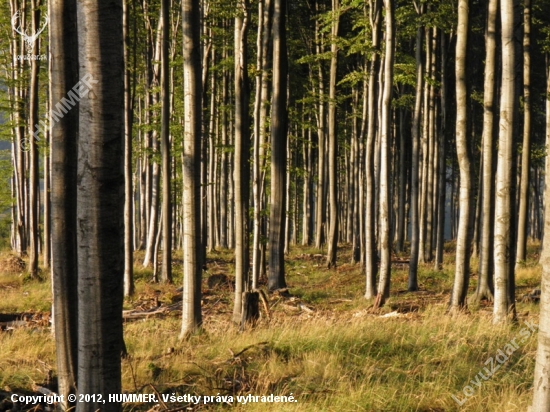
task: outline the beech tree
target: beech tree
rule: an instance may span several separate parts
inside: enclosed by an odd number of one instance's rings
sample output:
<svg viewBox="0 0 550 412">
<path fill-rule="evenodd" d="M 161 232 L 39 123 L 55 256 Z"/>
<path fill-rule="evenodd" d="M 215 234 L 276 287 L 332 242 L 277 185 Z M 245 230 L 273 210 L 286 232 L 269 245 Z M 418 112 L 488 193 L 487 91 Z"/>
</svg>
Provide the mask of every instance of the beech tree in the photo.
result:
<svg viewBox="0 0 550 412">
<path fill-rule="evenodd" d="M 543 244 L 540 262 L 542 266 L 541 294 L 540 307 L 540 319 L 538 333 L 538 342 L 534 375 L 533 392 L 533 401 L 530 412 L 547 412 L 550 406 L 550 375 L 548 371 L 550 370 L 550 325 L 548 321 L 550 318 L 550 236 L 546 235 L 543 239 Z M 547 63 L 546 71 L 547 77 L 546 118 L 546 128 L 545 133 L 547 141 L 550 139 L 550 72 L 548 62 Z M 545 195 L 545 209 L 544 230 L 546 234 L 550 234 L 550 215 L 548 207 L 550 204 L 550 190 L 546 190 Z M 546 173 L 545 180 L 546 189 L 550 187 L 550 173 Z M 546 171 L 550 170 L 550 159 L 547 155 L 546 162 Z"/>
<path fill-rule="evenodd" d="M 271 189 L 270 212 L 269 255 L 268 289 L 272 291 L 286 287 L 284 267 L 285 222 L 287 149 L 287 111 L 286 107 L 287 81 L 286 18 L 286 0 L 273 0 L 274 5 L 273 20 L 273 85 L 271 123 Z"/>
<path fill-rule="evenodd" d="M 470 253 L 472 224 L 471 220 L 472 198 L 470 160 L 467 131 L 467 110 L 466 65 L 469 12 L 469 0 L 459 0 L 458 7 L 458 16 L 455 71 L 456 81 L 456 148 L 460 172 L 460 211 L 459 226 L 457 236 L 455 277 L 451 296 L 450 311 L 460 310 L 466 306 L 466 296 L 468 288 L 470 269 Z"/>
<path fill-rule="evenodd" d="M 494 188 L 493 155 L 494 146 L 493 142 L 494 126 L 495 96 L 496 32 L 497 10 L 498 0 L 489 0 L 486 33 L 486 53 L 484 77 L 484 102 L 482 148 L 482 189 L 480 193 L 482 200 L 482 209 L 479 266 L 479 273 L 477 289 L 471 300 L 477 302 L 483 298 L 493 299 L 493 286 L 492 282 L 493 258 L 494 208 Z"/>
<path fill-rule="evenodd" d="M 385 53 L 383 70 L 384 78 L 382 94 L 382 107 L 380 139 L 380 230 L 379 228 L 381 247 L 380 274 L 377 300 L 381 306 L 390 294 L 390 286 L 391 264 L 390 255 L 391 251 L 390 238 L 391 217 L 390 198 L 390 157 L 389 153 L 390 149 L 391 129 L 391 107 L 393 84 L 394 48 L 395 44 L 394 35 L 394 4 L 392 0 L 384 0 L 385 16 Z"/>
<path fill-rule="evenodd" d="M 77 386 L 79 394 L 102 394 L 104 399 L 108 399 L 108 395 L 121 393 L 121 354 L 123 349 L 122 320 L 124 257 L 124 222 L 123 217 L 124 195 L 123 152 L 124 132 L 124 104 L 122 16 L 122 0 L 116 0 L 106 3 L 99 0 L 83 0 L 77 3 L 79 77 L 93 84 L 86 97 L 80 100 L 79 113 L 77 192 L 78 290 L 78 369 Z M 76 408 L 77 412 L 108 411 L 120 411 L 121 404 L 116 402 L 101 403 L 97 401 L 79 402 Z"/>
<path fill-rule="evenodd" d="M 182 159 L 183 167 L 183 249 L 184 258 L 183 273 L 184 278 L 183 297 L 183 317 L 180 337 L 184 338 L 194 333 L 200 328 L 202 323 L 201 300 L 202 255 L 200 241 L 201 234 L 200 227 L 200 159 L 201 125 L 202 121 L 201 108 L 202 85 L 201 81 L 200 58 L 200 2 L 196 0 L 182 0 L 182 8 L 184 75 L 184 119 L 185 123 Z"/>
<path fill-rule="evenodd" d="M 76 218 L 77 206 L 77 177 L 76 173 L 77 145 L 79 115 L 78 104 L 57 122 L 51 126 L 52 184 L 51 192 L 52 240 L 52 264 L 51 268 L 54 329 L 55 336 L 58 384 L 58 392 L 67 402 L 62 406 L 66 409 L 72 406 L 67 400 L 67 395 L 76 393 L 78 324 L 77 278 L 77 222 Z M 50 29 L 49 33 L 50 55 L 50 107 L 54 107 L 78 81 L 78 51 L 76 19 L 76 0 L 51 0 L 49 4 Z"/>
<path fill-rule="evenodd" d="M 506 322 L 509 314 L 515 319 L 515 298 L 514 273 L 511 267 L 511 242 L 515 241 L 511 238 L 512 213 L 512 201 L 510 192 L 512 185 L 512 162 L 514 138 L 515 74 L 514 14 L 514 0 L 501 0 L 501 21 L 502 73 L 500 106 L 498 150 L 498 156 L 495 195 L 496 193 L 495 208 L 494 252 L 495 276 L 495 286 L 493 322 L 498 323 Z"/>
<path fill-rule="evenodd" d="M 234 179 L 235 183 L 235 266 L 235 299 L 233 313 L 233 321 L 237 323 L 241 321 L 242 302 L 243 292 L 249 288 L 248 280 L 249 264 L 249 232 L 248 228 L 249 178 L 250 174 L 249 155 L 249 126 L 248 105 L 249 101 L 247 60 L 248 9 L 248 0 L 241 0 L 239 5 L 235 19 L 235 159 Z"/>
</svg>

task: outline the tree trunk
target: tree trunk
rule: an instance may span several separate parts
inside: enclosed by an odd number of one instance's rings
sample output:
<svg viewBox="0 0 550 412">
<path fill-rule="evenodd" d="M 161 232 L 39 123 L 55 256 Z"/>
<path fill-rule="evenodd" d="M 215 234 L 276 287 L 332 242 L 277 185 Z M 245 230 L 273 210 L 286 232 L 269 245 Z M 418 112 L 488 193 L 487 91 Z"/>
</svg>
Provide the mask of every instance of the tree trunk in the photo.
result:
<svg viewBox="0 0 550 412">
<path fill-rule="evenodd" d="M 68 409 L 76 404 L 67 401 L 67 395 L 76 393 L 78 317 L 77 282 L 77 244 L 76 195 L 77 177 L 76 172 L 77 142 L 74 136 L 78 136 L 78 106 L 76 106 L 51 127 L 52 185 L 51 194 L 52 236 L 52 282 L 53 308 L 52 312 L 55 334 L 58 386 L 58 394 L 64 397 L 63 409 Z M 74 57 L 78 52 L 76 22 L 76 0 L 51 0 L 49 4 L 50 29 L 50 107 L 54 107 L 78 81 L 78 61 Z"/>
<path fill-rule="evenodd" d="M 327 258 L 327 268 L 336 267 L 338 233 L 338 181 L 337 165 L 338 153 L 337 125 L 336 116 L 336 91 L 338 60 L 338 51 L 337 40 L 339 24 L 340 4 L 340 0 L 332 0 L 332 6 L 333 20 L 331 26 L 331 56 L 329 86 L 328 125 L 328 151 L 329 191 L 330 213 L 330 223 L 327 241 L 328 245 Z"/>
<path fill-rule="evenodd" d="M 284 265 L 285 206 L 286 167 L 287 131 L 287 111 L 286 107 L 287 97 L 287 59 L 285 15 L 286 11 L 286 0 L 274 0 L 273 25 L 273 88 L 271 126 L 271 185 L 269 247 L 269 264 L 268 287 L 271 291 L 286 287 Z"/>
<path fill-rule="evenodd" d="M 390 182 L 390 150 L 392 110 L 391 107 L 393 83 L 394 47 L 395 47 L 394 32 L 394 5 L 393 0 L 384 0 L 385 16 L 385 52 L 383 72 L 384 72 L 384 78 L 382 94 L 383 102 L 381 109 L 382 113 L 380 133 L 380 199 L 379 203 L 380 219 L 380 231 L 379 229 L 381 247 L 380 260 L 380 275 L 378 287 L 378 296 L 377 301 L 381 306 L 389 296 L 390 292 L 391 258 L 391 238 L 390 233 L 391 229 Z"/>
<path fill-rule="evenodd" d="M 88 79 L 93 85 L 87 96 L 80 101 L 78 153 L 77 219 L 78 261 L 78 394 L 101 394 L 105 400 L 112 394 L 121 393 L 121 354 L 123 346 L 122 314 L 124 258 L 124 176 L 123 171 L 124 113 L 122 11 L 122 0 L 115 0 L 106 4 L 97 0 L 81 0 L 77 5 L 80 79 Z M 117 402 L 86 402 L 77 404 L 76 412 L 108 411 L 119 411 L 122 405 Z"/>
<path fill-rule="evenodd" d="M 262 167 L 264 160 L 262 159 L 263 147 L 265 141 L 266 129 L 265 123 L 268 87 L 267 89 L 268 50 L 270 35 L 270 31 L 271 13 L 272 9 L 270 0 L 260 0 L 258 4 L 258 16 L 257 53 L 257 66 L 259 69 L 256 76 L 256 92 L 254 110 L 254 119 L 253 174 L 253 187 L 254 209 L 252 281 L 252 289 L 257 289 L 261 266 L 260 264 L 262 251 L 261 241 L 262 230 L 262 216 L 261 216 L 263 192 L 263 180 Z"/>
<path fill-rule="evenodd" d="M 170 93 L 169 70 L 169 22 L 170 0 L 162 0 L 161 10 L 162 28 L 161 67 L 161 99 L 162 103 L 161 114 L 161 133 L 162 177 L 162 219 L 163 235 L 162 240 L 163 250 L 162 269 L 160 280 L 165 283 L 172 283 L 172 213 L 171 190 L 171 168 L 170 145 Z"/>
<path fill-rule="evenodd" d="M 128 20 L 129 14 L 127 2 L 123 0 L 123 30 L 124 52 L 124 129 L 124 177 L 125 181 L 124 186 L 125 190 L 124 213 L 124 296 L 130 296 L 134 294 L 133 265 L 133 238 L 134 234 L 133 205 L 134 200 L 132 178 L 132 141 L 133 107 L 130 87 L 129 48 Z"/>
<path fill-rule="evenodd" d="M 469 8 L 469 0 L 459 0 L 455 70 L 456 76 L 456 147 L 460 173 L 460 210 L 459 225 L 457 235 L 455 276 L 450 305 L 450 311 L 461 310 L 467 306 L 466 297 L 470 272 L 471 225 L 472 197 L 470 163 L 467 130 L 467 111 L 468 105 L 466 79 L 466 66 Z"/>
<path fill-rule="evenodd" d="M 441 122 L 439 134 L 439 148 L 440 152 L 439 157 L 439 187 L 437 235 L 436 246 L 436 253 L 434 266 L 435 270 L 442 270 L 443 261 L 446 207 L 446 197 L 447 185 L 446 178 L 447 174 L 446 153 L 446 143 L 447 111 L 448 82 L 447 73 L 447 38 L 445 33 L 441 33 Z"/>
<path fill-rule="evenodd" d="M 531 56 L 530 43 L 531 21 L 531 0 L 524 0 L 523 27 L 523 110 L 524 115 L 523 122 L 523 140 L 521 160 L 521 177 L 519 195 L 519 204 L 517 242 L 516 261 L 516 267 L 526 260 L 527 231 L 529 199 L 530 155 L 531 127 L 531 107 L 530 86 Z"/>
<path fill-rule="evenodd" d="M 31 61 L 31 73 L 29 93 L 29 133 L 28 131 L 30 146 L 29 153 L 30 157 L 29 164 L 29 236 L 30 240 L 29 267 L 29 276 L 34 279 L 38 277 L 39 244 L 39 194 L 40 190 L 39 185 L 39 155 L 37 145 L 38 141 L 36 133 L 40 128 L 38 125 L 38 109 L 39 103 L 38 88 L 40 61 L 33 59 Z M 40 13 L 38 0 L 31 0 L 32 31 L 36 33 L 39 29 Z M 34 55 L 38 55 L 40 40 L 36 39 L 30 52 Z"/>
<path fill-rule="evenodd" d="M 318 168 L 316 198 L 315 239 L 315 247 L 320 250 L 325 240 L 324 240 L 326 215 L 325 188 L 326 184 L 325 179 L 325 131 L 326 127 L 325 122 L 325 101 L 323 63 L 319 60 L 318 67 L 318 110 L 317 119 L 318 149 Z M 315 31 L 316 51 L 319 56 L 324 52 L 323 42 L 320 25 L 320 21 L 316 20 Z M 316 11 L 319 11 L 319 2 L 315 2 Z"/>
<path fill-rule="evenodd" d="M 234 171 L 235 193 L 235 244 L 235 299 L 233 311 L 233 321 L 237 323 L 241 322 L 242 314 L 242 302 L 243 292 L 249 288 L 248 282 L 249 266 L 249 237 L 248 222 L 249 200 L 249 139 L 249 110 L 248 106 L 249 100 L 248 77 L 247 65 L 248 61 L 248 53 L 247 38 L 249 17 L 248 12 L 249 0 L 240 0 L 238 6 L 237 14 L 235 18 L 235 74 L 235 167 Z"/>
<path fill-rule="evenodd" d="M 183 166 L 183 249 L 183 277 L 184 275 L 182 326 L 180 338 L 185 338 L 196 332 L 202 325 L 201 305 L 201 285 L 202 269 L 200 239 L 201 235 L 200 226 L 200 177 L 201 109 L 201 98 L 202 92 L 200 58 L 200 0 L 182 0 L 182 6 L 184 77 L 184 104 L 185 130 L 182 156 Z"/>
<path fill-rule="evenodd" d="M 411 248 L 409 266 L 408 291 L 414 291 L 418 290 L 418 273 L 420 224 L 419 223 L 419 157 L 421 111 L 423 90 L 423 67 L 422 50 L 423 28 L 418 26 L 416 37 L 416 65 L 417 69 L 415 105 L 412 124 L 412 134 L 411 132 L 412 144 L 411 177 L 410 213 L 411 225 Z M 420 14 L 423 14 L 421 9 Z"/>
<path fill-rule="evenodd" d="M 486 50 L 484 88 L 484 104 L 482 146 L 482 160 L 483 168 L 482 189 L 480 193 L 482 200 L 482 212 L 478 284 L 476 291 L 471 300 L 476 303 L 485 298 L 493 301 L 493 279 L 492 266 L 493 258 L 494 198 L 493 154 L 494 114 L 495 106 L 494 102 L 495 84 L 496 27 L 498 0 L 489 0 L 488 7 L 486 41 Z"/>
<path fill-rule="evenodd" d="M 366 134 L 365 163 L 365 179 L 366 183 L 365 194 L 365 246 L 366 284 L 365 299 L 373 299 L 376 295 L 376 277 L 378 261 L 377 257 L 376 240 L 375 236 L 376 218 L 374 205 L 375 199 L 374 161 L 375 151 L 376 118 L 376 100 L 377 92 L 376 79 L 379 65 L 381 13 L 382 0 L 374 0 L 370 2 L 369 11 L 370 24 L 372 29 L 372 52 L 368 80 L 368 99 L 367 103 L 368 111 L 368 129 Z"/>
<path fill-rule="evenodd" d="M 544 233 L 543 244 L 540 262 L 542 266 L 541 294 L 540 307 L 540 317 L 538 335 L 538 346 L 537 350 L 533 384 L 534 390 L 532 407 L 529 412 L 547 412 L 550 404 L 550 375 L 548 372 L 550 369 L 550 324 L 547 320 L 550 319 L 550 217 L 549 209 L 550 201 L 550 190 L 546 190 L 544 197 L 545 201 L 544 224 Z M 546 69 L 547 75 L 546 116 L 546 141 L 550 142 L 550 73 L 547 60 L 547 65 Z M 546 156 L 546 165 L 545 184 L 546 188 L 550 188 L 550 158 Z"/>
<path fill-rule="evenodd" d="M 512 216 L 511 212 L 513 199 L 511 198 L 510 191 L 512 187 L 512 170 L 514 119 L 515 81 L 514 9 L 514 0 L 501 0 L 502 41 L 502 80 L 500 106 L 498 153 L 496 185 L 494 249 L 495 279 L 495 297 L 493 323 L 502 323 L 507 321 L 509 315 L 515 319 L 515 297 L 512 293 L 514 280 L 514 274 L 510 267 L 510 251 L 512 239 L 511 234 Z"/>
</svg>

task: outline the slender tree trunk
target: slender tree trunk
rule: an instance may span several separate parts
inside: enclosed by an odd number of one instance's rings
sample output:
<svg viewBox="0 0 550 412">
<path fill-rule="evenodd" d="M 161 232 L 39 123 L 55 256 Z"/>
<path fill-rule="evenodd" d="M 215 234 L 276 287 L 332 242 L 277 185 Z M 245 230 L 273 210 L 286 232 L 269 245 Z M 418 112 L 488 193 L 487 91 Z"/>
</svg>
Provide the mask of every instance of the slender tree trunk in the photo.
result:
<svg viewBox="0 0 550 412">
<path fill-rule="evenodd" d="M 377 303 L 381 305 L 390 296 L 391 254 L 391 238 L 390 233 L 391 229 L 390 182 L 390 151 L 392 110 L 391 106 L 393 83 L 394 47 L 395 47 L 394 32 L 394 5 L 393 0 L 384 0 L 385 16 L 385 54 L 383 72 L 384 70 L 384 80 L 382 94 L 383 99 L 380 138 L 380 149 L 381 153 L 380 162 L 380 199 L 379 203 L 380 217 L 380 235 L 381 249 L 380 272 Z"/>
<path fill-rule="evenodd" d="M 161 116 L 161 136 L 162 174 L 162 217 L 163 236 L 162 238 L 163 250 L 162 270 L 160 278 L 161 282 L 172 283 L 172 213 L 171 190 L 171 167 L 170 144 L 170 93 L 169 70 L 169 22 L 170 0 L 162 0 L 161 10 L 162 28 L 161 67 L 161 99 L 162 103 Z"/>
<path fill-rule="evenodd" d="M 336 90 L 338 59 L 338 51 L 337 40 L 339 24 L 340 4 L 340 0 L 332 0 L 332 8 L 333 18 L 331 29 L 331 56 L 329 86 L 328 125 L 328 149 L 329 191 L 330 213 L 330 223 L 327 241 L 328 245 L 327 260 L 327 268 L 336 267 L 338 233 L 338 185 L 337 181 L 338 175 L 337 171 L 338 147 L 337 131 L 336 110 Z"/>
<path fill-rule="evenodd" d="M 368 100 L 367 105 L 368 109 L 368 129 L 366 134 L 365 163 L 365 179 L 366 183 L 365 194 L 365 247 L 366 283 L 365 299 L 372 299 L 377 295 L 376 286 L 376 275 L 378 262 L 376 248 L 375 228 L 377 223 L 374 206 L 375 200 L 375 190 L 374 167 L 376 122 L 376 100 L 377 92 L 376 79 L 379 65 L 381 13 L 382 4 L 382 0 L 371 0 L 369 4 L 369 17 L 372 30 L 372 51 L 368 81 Z"/>
<path fill-rule="evenodd" d="M 43 264 L 44 268 L 50 268 L 51 260 L 51 174 L 50 129 L 44 132 L 45 142 L 45 153 L 43 158 L 44 182 L 43 202 L 44 206 L 43 221 L 43 225 L 44 229 L 43 234 Z M 48 100 L 46 103 L 46 113 L 50 113 L 50 105 Z"/>
<path fill-rule="evenodd" d="M 495 103 L 494 105 L 495 81 L 496 27 L 498 0 L 489 0 L 488 7 L 486 41 L 486 49 L 484 89 L 484 112 L 483 117 L 482 154 L 483 174 L 481 195 L 482 199 L 482 212 L 478 285 L 476 291 L 471 300 L 476 303 L 485 297 L 493 301 L 493 281 L 492 266 L 493 259 L 494 203 L 493 149 L 494 119 Z"/>
<path fill-rule="evenodd" d="M 529 199 L 530 155 L 531 127 L 531 107 L 530 86 L 531 56 L 530 43 L 531 21 L 531 0 L 524 0 L 523 27 L 523 110 L 524 115 L 523 122 L 523 140 L 521 160 L 521 177 L 519 195 L 519 206 L 516 261 L 516 267 L 526 260 L 527 231 Z"/>
<path fill-rule="evenodd" d="M 248 54 L 247 38 L 249 17 L 248 13 L 249 0 L 239 0 L 237 14 L 235 18 L 235 144 L 235 167 L 234 171 L 235 191 L 235 233 L 236 237 L 235 256 L 235 299 L 233 311 L 233 322 L 238 323 L 242 320 L 243 292 L 249 289 L 249 237 L 248 222 L 249 200 L 249 139 L 249 98 L 247 62 Z"/>
<path fill-rule="evenodd" d="M 271 0 L 260 0 L 258 4 L 258 13 L 257 56 L 257 67 L 261 69 L 257 71 L 256 80 L 256 92 L 254 110 L 254 119 L 253 174 L 254 221 L 253 235 L 252 290 L 256 289 L 258 285 L 258 281 L 260 276 L 262 248 L 261 242 L 262 228 L 262 217 L 263 181 L 262 166 L 264 162 L 262 154 L 266 133 L 266 126 L 265 124 L 267 108 L 267 98 L 268 90 L 267 86 L 268 54 L 268 46 L 269 46 L 272 4 Z"/>
<path fill-rule="evenodd" d="M 324 80 L 323 65 L 321 60 L 318 64 L 318 112 L 317 116 L 318 144 L 318 168 L 316 198 L 316 210 L 315 247 L 320 250 L 324 242 L 325 223 L 326 217 L 325 188 L 326 184 L 325 179 L 325 139 L 326 130 L 325 119 L 325 103 Z M 322 36 L 320 26 L 320 22 L 316 19 L 315 33 L 316 47 L 316 51 L 318 55 L 324 52 Z M 319 11 L 319 2 L 315 2 L 316 10 Z"/>
<path fill-rule="evenodd" d="M 466 65 L 469 11 L 469 0 L 459 0 L 455 70 L 456 76 L 456 145 L 457 155 L 460 171 L 460 214 L 458 231 L 457 235 L 455 276 L 450 305 L 450 311 L 461 310 L 467 306 L 466 297 L 468 289 L 470 270 L 471 226 L 472 197 L 470 161 L 469 155 L 467 129 L 467 111 L 468 107 L 466 77 Z"/>
<path fill-rule="evenodd" d="M 182 0 L 182 7 L 184 75 L 184 98 L 185 134 L 182 157 L 183 165 L 183 269 L 184 280 L 183 295 L 183 311 L 182 328 L 180 337 L 185 338 L 194 333 L 200 328 L 202 323 L 201 304 L 201 284 L 202 270 L 200 238 L 200 171 L 201 107 L 201 98 L 202 92 L 200 58 L 200 0 Z"/>
<path fill-rule="evenodd" d="M 133 238 L 134 234 L 133 207 L 134 198 L 133 194 L 132 169 L 132 139 L 133 109 L 130 86 L 129 51 L 129 37 L 128 30 L 129 24 L 128 20 L 129 16 L 127 1 L 123 0 L 123 30 L 124 52 L 124 130 L 124 177 L 125 181 L 124 188 L 125 192 L 124 213 L 124 296 L 131 296 L 134 292 L 133 267 Z"/>
<path fill-rule="evenodd" d="M 437 229 L 436 252 L 434 268 L 441 271 L 443 262 L 444 241 L 445 227 L 447 182 L 446 146 L 447 108 L 448 85 L 447 70 L 447 38 L 445 33 L 441 33 L 441 122 L 439 134 L 439 148 L 440 152 L 439 157 L 439 181 L 438 218 Z"/>
<path fill-rule="evenodd" d="M 79 323 L 78 346 L 78 394 L 101 394 L 104 399 L 109 399 L 109 394 L 121 394 L 121 355 L 123 347 L 122 313 L 124 261 L 124 177 L 123 168 L 124 116 L 122 0 L 114 0 L 106 4 L 96 0 L 80 0 L 77 5 L 80 79 L 88 79 L 94 86 L 80 102 L 79 134 L 78 147 L 77 229 L 78 251 L 78 313 Z M 117 402 L 102 403 L 92 402 L 77 403 L 76 412 L 119 411 L 122 405 Z"/>
<path fill-rule="evenodd" d="M 271 291 L 286 287 L 284 265 L 285 206 L 286 167 L 287 129 L 287 113 L 286 109 L 287 95 L 287 59 L 285 15 L 286 11 L 286 0 L 273 0 L 274 4 L 273 23 L 273 88 L 271 126 L 271 185 L 269 247 L 269 264 L 268 287 Z"/>
<path fill-rule="evenodd" d="M 38 278 L 39 244 L 39 169 L 38 161 L 39 156 L 35 131 L 36 125 L 38 125 L 38 88 L 40 61 L 33 59 L 31 62 L 31 71 L 29 101 L 29 130 L 28 132 L 30 144 L 29 155 L 29 224 L 30 250 L 29 257 L 29 273 L 31 278 Z M 31 0 L 32 29 L 35 34 L 38 31 L 40 19 L 39 0 Z M 32 55 L 38 55 L 40 40 L 36 39 L 33 44 Z"/>
<path fill-rule="evenodd" d="M 512 170 L 514 119 L 515 80 L 514 12 L 514 0 L 501 0 L 502 42 L 502 83 L 501 90 L 497 172 L 496 179 L 495 225 L 494 242 L 495 281 L 495 297 L 493 323 L 505 323 L 510 316 L 515 319 L 515 296 L 511 295 L 514 281 L 514 274 L 510 267 L 510 249 L 512 240 L 511 235 L 512 216 L 511 212 L 513 199 L 511 198 L 510 191 L 512 187 Z"/>
<path fill-rule="evenodd" d="M 418 273 L 420 224 L 419 223 L 420 214 L 419 211 L 419 165 L 421 108 L 423 91 L 423 67 L 422 50 L 423 28 L 418 26 L 416 37 L 416 65 L 417 69 L 416 88 L 415 105 L 412 123 L 412 132 L 411 136 L 412 140 L 411 179 L 410 211 L 411 215 L 411 249 L 409 265 L 408 291 L 414 291 L 418 290 Z"/>
<path fill-rule="evenodd" d="M 77 176 L 76 164 L 77 154 L 77 142 L 74 137 L 78 135 L 78 104 L 51 127 L 52 183 L 51 195 L 52 235 L 52 265 L 51 269 L 52 281 L 53 307 L 52 314 L 55 334 L 58 386 L 58 394 L 64 397 L 63 409 L 72 408 L 75 404 L 67 401 L 68 394 L 76 394 L 78 317 L 77 282 L 77 226 L 76 213 L 77 207 L 76 198 Z M 50 107 L 54 107 L 78 81 L 78 61 L 75 57 L 78 53 L 76 19 L 76 0 L 49 0 L 50 35 Z"/>
<path fill-rule="evenodd" d="M 534 387 L 533 402 L 529 412 L 548 412 L 550 403 L 550 375 L 548 372 L 550 368 L 550 324 L 548 320 L 550 316 L 550 215 L 549 211 L 550 203 L 550 172 L 550 158 L 546 156 L 546 165 L 545 184 L 546 188 L 544 198 L 545 207 L 544 216 L 544 231 L 543 244 L 540 262 L 542 266 L 541 294 L 540 309 L 540 317 L 538 335 L 538 345 L 537 349 L 533 388 Z M 546 68 L 547 78 L 546 113 L 546 143 L 550 142 L 550 73 L 547 56 Z"/>
</svg>

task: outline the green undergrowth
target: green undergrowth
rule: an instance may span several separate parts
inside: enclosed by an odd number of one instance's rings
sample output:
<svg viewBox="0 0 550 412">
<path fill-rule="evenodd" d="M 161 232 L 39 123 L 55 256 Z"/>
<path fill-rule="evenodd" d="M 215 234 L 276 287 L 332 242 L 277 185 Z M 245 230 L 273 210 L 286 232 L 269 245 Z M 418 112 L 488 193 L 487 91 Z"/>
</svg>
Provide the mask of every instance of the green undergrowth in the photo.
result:
<svg viewBox="0 0 550 412">
<path fill-rule="evenodd" d="M 343 245 L 339 250 L 339 264 L 336 269 L 326 269 L 324 255 L 317 250 L 295 247 L 287 257 L 286 270 L 290 299 L 270 295 L 270 321 L 264 311 L 257 327 L 240 332 L 231 322 L 233 295 L 231 282 L 208 289 L 207 277 L 211 275 L 233 276 L 233 254 L 225 250 L 210 252 L 203 287 L 203 332 L 185 341 L 178 340 L 181 324 L 181 311 L 175 310 L 164 316 L 125 323 L 125 340 L 129 356 L 122 361 L 123 390 L 133 393 L 140 392 L 214 397 L 212 403 L 189 410 L 312 411 L 524 411 L 530 403 L 537 335 L 532 331 L 526 338 L 525 323 L 538 324 L 538 304 L 521 302 L 521 296 L 540 284 L 540 268 L 533 259 L 520 266 L 516 272 L 519 323 L 497 327 L 491 324 L 492 303 L 484 301 L 469 312 L 451 317 L 446 312 L 454 271 L 452 258 L 446 257 L 442 271 L 435 270 L 432 263 L 419 266 L 419 292 L 407 292 L 408 267 L 403 266 L 392 269 L 392 296 L 380 311 L 372 311 L 372 303 L 363 298 L 365 280 L 361 265 L 351 263 L 351 249 Z M 0 387 L 23 391 L 45 382 L 50 369 L 55 376 L 54 341 L 47 326 L 30 326 L 0 333 Z M 21 275 L 0 273 L 0 313 L 48 311 L 50 303 L 50 282 L 24 281 Z M 158 303 L 166 306 L 178 301 L 178 288 L 181 283 L 181 259 L 175 256 L 174 285 L 151 284 L 152 269 L 140 267 L 143 256 L 137 253 L 135 266 L 136 295 L 125 301 L 125 309 L 149 308 Z M 514 339 L 517 345 L 491 378 L 479 380 L 479 373 Z M 258 395 L 294 396 L 295 403 L 259 403 L 238 404 L 236 396 Z M 477 262 L 473 259 L 470 292 L 475 291 Z M 127 405 L 126 410 L 146 410 L 153 405 Z M 233 397 L 233 403 L 216 403 L 215 396 Z M 467 384 L 475 390 L 467 398 L 463 390 Z M 452 396 L 464 403 L 460 407 Z"/>
</svg>

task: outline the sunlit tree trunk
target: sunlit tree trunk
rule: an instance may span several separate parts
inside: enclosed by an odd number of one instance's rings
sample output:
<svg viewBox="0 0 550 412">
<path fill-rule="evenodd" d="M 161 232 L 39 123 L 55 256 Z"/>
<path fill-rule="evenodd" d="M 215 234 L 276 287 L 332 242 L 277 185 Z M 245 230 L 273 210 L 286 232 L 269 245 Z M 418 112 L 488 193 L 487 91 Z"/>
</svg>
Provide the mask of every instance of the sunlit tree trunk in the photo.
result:
<svg viewBox="0 0 550 412">
<path fill-rule="evenodd" d="M 185 129 L 182 158 L 183 164 L 183 269 L 184 282 L 183 291 L 183 311 L 182 328 L 180 337 L 185 338 L 194 333 L 200 328 L 202 323 L 201 304 L 201 283 L 202 269 L 200 239 L 201 235 L 200 226 L 200 172 L 201 106 L 202 86 L 201 82 L 200 37 L 200 0 L 182 0 L 182 8 L 184 75 L 184 105 Z"/>
<path fill-rule="evenodd" d="M 549 211 L 550 203 L 550 172 L 550 158 L 546 157 L 545 192 L 544 234 L 542 251 L 540 261 L 542 268 L 540 311 L 540 318 L 538 332 L 538 344 L 535 367 L 533 389 L 534 393 L 532 406 L 529 412 L 547 412 L 550 408 L 550 321 L 550 273 L 550 215 Z M 546 69 L 547 75 L 546 116 L 546 142 L 550 142 L 550 72 L 547 59 L 547 65 Z"/>
<path fill-rule="evenodd" d="M 368 122 L 366 135 L 365 162 L 365 180 L 366 184 L 365 205 L 365 245 L 366 285 L 365 298 L 370 299 L 374 298 L 376 294 L 376 277 L 378 261 L 375 236 L 376 218 L 374 205 L 375 199 L 374 161 L 375 153 L 376 115 L 376 97 L 378 92 L 376 82 L 379 64 L 380 31 L 382 14 L 381 10 L 382 6 L 382 0 L 371 0 L 369 4 L 369 17 L 372 30 L 372 50 L 368 79 L 368 100 L 366 101 L 368 113 Z"/>
<path fill-rule="evenodd" d="M 385 53 L 383 70 L 384 74 L 384 78 L 382 94 L 382 111 L 380 133 L 380 198 L 379 202 L 380 222 L 380 227 L 379 232 L 381 248 L 380 253 L 380 275 L 378 287 L 378 301 L 381 306 L 389 296 L 390 292 L 391 259 L 390 261 L 391 250 L 390 237 L 391 223 L 390 186 L 390 145 L 392 129 L 391 125 L 392 115 L 392 109 L 391 107 L 393 84 L 394 46 L 395 46 L 394 33 L 394 5 L 393 0 L 384 0 L 385 16 Z"/>
<path fill-rule="evenodd" d="M 162 222 L 163 234 L 162 241 L 163 249 L 162 270 L 160 278 L 161 282 L 172 283 L 172 213 L 171 190 L 171 174 L 170 137 L 170 92 L 169 69 L 169 22 L 170 0 L 162 0 L 161 10 L 162 28 L 161 63 L 161 100 L 162 104 L 161 113 L 161 134 L 160 138 L 161 142 L 162 170 Z"/>
<path fill-rule="evenodd" d="M 530 43 L 531 21 L 531 0 L 524 0 L 523 27 L 523 112 L 523 139 L 521 159 L 521 177 L 519 195 L 519 204 L 517 242 L 516 261 L 516 266 L 526 260 L 526 245 L 527 241 L 529 196 L 528 197 L 530 178 L 529 180 L 530 172 L 531 120 L 531 105 L 530 86 L 531 56 Z"/>
<path fill-rule="evenodd" d="M 510 256 L 511 238 L 511 222 L 515 217 L 511 215 L 513 198 L 511 199 L 510 191 L 512 187 L 512 168 L 514 120 L 515 78 L 514 12 L 514 0 L 501 0 L 502 41 L 502 79 L 500 103 L 500 113 L 496 185 L 494 249 L 495 279 L 495 294 L 493 323 L 501 323 L 506 321 L 510 315 L 515 318 L 514 274 L 510 267 Z"/>
<path fill-rule="evenodd" d="M 460 190 L 459 194 L 460 204 L 460 210 L 459 225 L 457 235 L 455 276 L 450 305 L 450 310 L 455 311 L 466 307 L 466 296 L 468 289 L 470 270 L 471 226 L 472 196 L 470 162 L 468 145 L 467 124 L 467 107 L 466 64 L 469 14 L 469 0 L 459 0 L 458 9 L 458 18 L 455 71 L 456 75 L 456 147 L 460 173 Z"/>
</svg>

